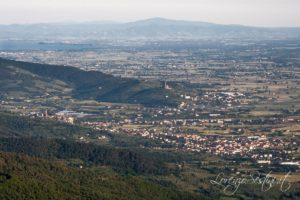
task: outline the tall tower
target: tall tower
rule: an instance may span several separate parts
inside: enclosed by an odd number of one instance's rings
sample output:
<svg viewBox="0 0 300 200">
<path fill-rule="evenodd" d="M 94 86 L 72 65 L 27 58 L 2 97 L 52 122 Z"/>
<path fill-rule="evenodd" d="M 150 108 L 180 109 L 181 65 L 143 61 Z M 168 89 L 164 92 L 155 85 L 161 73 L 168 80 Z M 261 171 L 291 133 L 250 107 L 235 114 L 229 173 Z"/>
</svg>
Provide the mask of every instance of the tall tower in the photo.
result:
<svg viewBox="0 0 300 200">
<path fill-rule="evenodd" d="M 167 84 L 167 81 L 165 81 L 164 84 L 164 89 L 169 90 L 173 89 Z"/>
</svg>

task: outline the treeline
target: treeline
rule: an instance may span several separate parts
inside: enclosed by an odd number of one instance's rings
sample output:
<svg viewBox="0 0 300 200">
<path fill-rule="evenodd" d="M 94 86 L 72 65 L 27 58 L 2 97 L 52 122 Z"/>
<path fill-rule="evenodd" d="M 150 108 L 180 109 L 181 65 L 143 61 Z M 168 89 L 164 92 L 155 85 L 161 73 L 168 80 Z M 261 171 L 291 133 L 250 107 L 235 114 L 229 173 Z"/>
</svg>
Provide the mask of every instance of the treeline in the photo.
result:
<svg viewBox="0 0 300 200">
<path fill-rule="evenodd" d="M 173 171 L 165 165 L 164 162 L 151 155 L 151 153 L 145 151 L 141 152 L 137 152 L 136 150 L 120 149 L 112 147 L 83 143 L 67 140 L 53 139 L 31 138 L 0 138 L 0 151 L 22 153 L 32 156 L 48 159 L 80 159 L 87 165 L 105 165 L 110 166 L 119 171 L 127 173 L 140 174 L 169 174 Z"/>
</svg>

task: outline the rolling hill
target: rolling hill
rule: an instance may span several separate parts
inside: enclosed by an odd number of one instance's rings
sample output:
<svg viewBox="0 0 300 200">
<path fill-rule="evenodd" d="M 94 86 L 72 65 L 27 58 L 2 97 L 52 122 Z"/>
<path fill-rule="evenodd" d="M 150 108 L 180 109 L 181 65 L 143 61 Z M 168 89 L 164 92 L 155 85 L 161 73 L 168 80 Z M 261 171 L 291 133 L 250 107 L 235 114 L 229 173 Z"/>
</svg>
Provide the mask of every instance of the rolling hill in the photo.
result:
<svg viewBox="0 0 300 200">
<path fill-rule="evenodd" d="M 52 162 L 38 158 L 27 156 L 23 154 L 19 154 L 0 152 L 0 199 L 17 199 L 21 200 L 34 199 L 79 199 L 83 200 L 87 199 L 91 200 L 93 199 L 97 200 L 101 199 L 105 200 L 122 199 L 147 199 L 168 200 L 166 199 L 180 200 L 207 199 L 202 196 L 180 190 L 175 185 L 164 186 L 141 176 L 123 176 L 116 173 L 106 167 L 98 168 L 86 168 L 82 169 L 68 166 L 62 161 Z"/>
<path fill-rule="evenodd" d="M 77 68 L 66 66 L 57 66 L 31 63 L 8 60 L 0 58 L 0 92 L 10 97 L 19 96 L 34 96 L 47 94 L 60 95 L 70 95 L 74 98 L 82 100 L 94 100 L 106 102 L 127 103 L 136 103 L 148 106 L 163 106 L 167 105 L 176 107 L 178 98 L 174 91 L 166 90 L 162 87 L 162 83 L 158 81 L 144 81 L 133 79 L 120 78 L 94 71 L 84 71 Z M 166 98 L 167 94 L 170 98 Z"/>
</svg>

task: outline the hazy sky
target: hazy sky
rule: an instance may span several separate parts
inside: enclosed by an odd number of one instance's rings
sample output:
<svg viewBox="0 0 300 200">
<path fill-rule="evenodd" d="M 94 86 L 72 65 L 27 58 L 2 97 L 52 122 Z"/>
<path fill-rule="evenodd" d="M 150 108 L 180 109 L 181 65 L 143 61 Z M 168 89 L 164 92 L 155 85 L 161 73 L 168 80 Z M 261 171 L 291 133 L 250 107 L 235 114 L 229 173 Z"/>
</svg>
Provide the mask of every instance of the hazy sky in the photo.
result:
<svg viewBox="0 0 300 200">
<path fill-rule="evenodd" d="M 23 23 L 52 22 L 79 21 L 100 21 L 104 20 L 121 21 L 131 21 L 148 18 L 157 17 L 212 22 L 226 24 L 239 24 L 261 26 L 296 26 L 300 27 L 300 0 L 0 0 L 0 24 Z"/>
</svg>

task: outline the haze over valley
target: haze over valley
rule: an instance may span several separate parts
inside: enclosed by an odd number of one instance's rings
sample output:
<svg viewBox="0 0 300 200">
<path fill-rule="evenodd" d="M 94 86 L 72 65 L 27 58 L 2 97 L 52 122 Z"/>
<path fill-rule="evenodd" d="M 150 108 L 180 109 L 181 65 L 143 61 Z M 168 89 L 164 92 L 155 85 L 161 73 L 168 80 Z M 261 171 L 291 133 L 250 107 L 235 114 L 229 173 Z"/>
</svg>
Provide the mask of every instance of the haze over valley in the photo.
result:
<svg viewBox="0 0 300 200">
<path fill-rule="evenodd" d="M 156 1 L 138 0 L 128 1 L 87 0 L 43 2 L 32 0 L 16 4 L 12 1 L 0 3 L 0 58 L 0 199 L 90 199 L 191 200 L 195 199 L 246 200 L 300 199 L 300 27 L 297 16 L 298 2 L 291 0 L 257 1 L 218 0 Z M 13 8 L 20 11 L 13 16 L 9 13 Z"/>
</svg>

